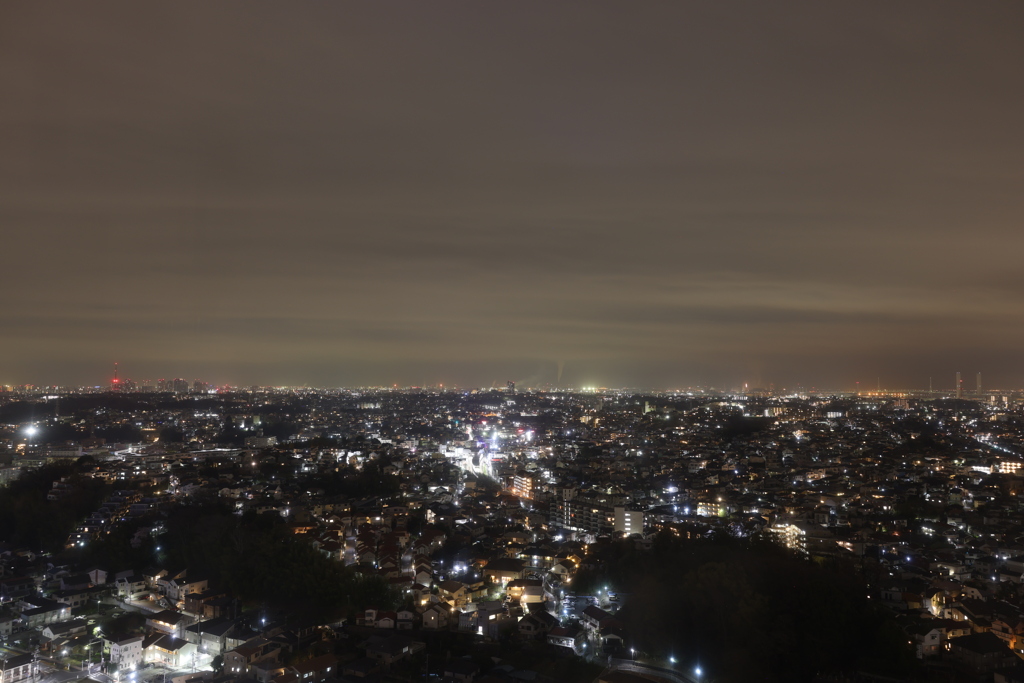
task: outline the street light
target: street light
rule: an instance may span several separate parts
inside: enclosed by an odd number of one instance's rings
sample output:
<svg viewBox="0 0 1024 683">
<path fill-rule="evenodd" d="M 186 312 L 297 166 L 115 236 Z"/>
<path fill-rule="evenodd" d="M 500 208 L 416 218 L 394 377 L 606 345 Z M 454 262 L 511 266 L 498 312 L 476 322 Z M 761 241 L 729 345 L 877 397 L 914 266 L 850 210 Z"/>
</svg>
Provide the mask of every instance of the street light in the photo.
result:
<svg viewBox="0 0 1024 683">
<path fill-rule="evenodd" d="M 699 681 L 702 674 L 702 670 L 698 665 L 695 669 L 695 674 L 698 680 Z"/>
</svg>

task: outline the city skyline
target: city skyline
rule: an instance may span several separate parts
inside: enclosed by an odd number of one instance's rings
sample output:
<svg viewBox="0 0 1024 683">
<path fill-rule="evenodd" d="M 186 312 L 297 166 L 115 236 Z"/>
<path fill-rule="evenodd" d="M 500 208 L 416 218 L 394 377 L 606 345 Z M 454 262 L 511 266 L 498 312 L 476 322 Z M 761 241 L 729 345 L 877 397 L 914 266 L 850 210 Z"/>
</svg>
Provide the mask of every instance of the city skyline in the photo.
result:
<svg viewBox="0 0 1024 683">
<path fill-rule="evenodd" d="M 139 378 L 125 375 L 119 363 L 115 363 L 113 375 L 102 381 L 77 384 L 64 382 L 43 383 L 0 384 L 0 392 L 55 388 L 62 390 L 96 390 L 135 393 L 157 392 L 184 393 L 215 393 L 222 390 L 233 390 L 257 387 L 262 389 L 367 390 L 379 391 L 420 389 L 436 391 L 493 391 L 511 393 L 518 391 L 567 391 L 571 392 L 606 391 L 648 391 L 659 393 L 698 391 L 727 393 L 768 392 L 779 396 L 811 393 L 820 395 L 837 394 L 859 394 L 863 395 L 905 393 L 975 399 L 1024 391 L 1024 387 L 983 385 L 981 372 L 974 373 L 974 386 L 965 388 L 961 371 L 954 372 L 952 383 L 948 386 L 936 382 L 934 376 L 928 376 L 926 384 L 899 386 L 883 383 L 881 377 L 876 377 L 874 383 L 856 380 L 848 387 L 766 383 L 744 381 L 731 386 L 710 383 L 704 384 L 647 386 L 609 385 L 598 383 L 584 384 L 544 380 L 537 377 L 520 380 L 495 380 L 488 385 L 478 385 L 443 382 L 338 385 L 309 383 L 289 384 L 259 384 L 225 381 L 211 382 L 201 377 L 167 376 Z"/>
<path fill-rule="evenodd" d="M 6 226 L 0 384 L 94 384 L 114 359 L 139 377 L 207 377 L 212 383 L 279 385 L 569 384 L 575 386 L 868 386 L 945 387 L 959 369 L 969 390 L 979 370 L 990 387 L 1023 386 L 1020 269 L 1024 95 L 1009 87 L 1024 53 L 1018 32 L 1024 5 L 927 3 L 665 5 L 642 8 L 612 3 L 517 3 L 513 6 L 335 4 L 286 8 L 235 2 L 142 6 L 124 1 L 59 8 L 29 3 L 5 10 L 0 80 L 8 104 L 0 114 L 0 220 Z"/>
</svg>

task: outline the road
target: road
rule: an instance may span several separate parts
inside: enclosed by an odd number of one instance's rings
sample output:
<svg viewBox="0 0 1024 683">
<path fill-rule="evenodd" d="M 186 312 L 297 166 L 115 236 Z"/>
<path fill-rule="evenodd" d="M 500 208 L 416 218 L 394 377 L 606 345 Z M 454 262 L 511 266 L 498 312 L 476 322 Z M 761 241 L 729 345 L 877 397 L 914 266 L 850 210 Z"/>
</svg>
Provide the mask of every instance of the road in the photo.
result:
<svg viewBox="0 0 1024 683">
<path fill-rule="evenodd" d="M 699 683 L 695 678 L 676 670 L 650 665 L 635 661 L 609 658 L 607 667 L 602 675 L 618 670 L 651 676 L 673 683 Z"/>
<path fill-rule="evenodd" d="M 95 665 L 92 672 L 88 671 L 74 670 L 70 671 L 58 670 L 41 671 L 36 679 L 36 683 L 66 683 L 88 677 L 101 683 L 112 683 L 112 679 L 104 673 L 100 673 Z"/>
<path fill-rule="evenodd" d="M 103 604 L 108 604 L 113 605 L 117 608 L 126 611 L 130 611 L 148 615 L 163 610 L 164 608 L 154 603 L 147 600 L 128 602 L 119 599 L 112 596 L 107 596 L 102 600 Z"/>
</svg>

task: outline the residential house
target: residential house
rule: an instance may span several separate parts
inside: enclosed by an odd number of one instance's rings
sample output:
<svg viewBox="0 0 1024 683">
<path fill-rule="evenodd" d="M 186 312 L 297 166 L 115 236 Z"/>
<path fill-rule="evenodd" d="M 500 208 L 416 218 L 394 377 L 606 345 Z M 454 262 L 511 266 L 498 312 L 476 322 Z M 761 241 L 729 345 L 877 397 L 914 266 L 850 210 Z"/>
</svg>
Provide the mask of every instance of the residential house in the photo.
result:
<svg viewBox="0 0 1024 683">
<path fill-rule="evenodd" d="M 469 593 L 468 587 L 461 582 L 453 580 L 447 580 L 442 582 L 438 586 L 438 593 L 444 601 L 448 602 L 457 608 L 468 601 Z"/>
<path fill-rule="evenodd" d="M 42 630 L 42 635 L 51 641 L 61 638 L 68 638 L 86 633 L 87 627 L 87 622 L 83 619 L 72 619 L 71 621 L 51 623 Z"/>
<path fill-rule="evenodd" d="M 174 669 L 178 669 L 191 666 L 196 650 L 196 646 L 186 640 L 170 635 L 162 635 L 144 649 L 144 660 L 149 663 L 156 663 Z"/>
<path fill-rule="evenodd" d="M 224 673 L 237 677 L 249 677 L 253 664 L 269 660 L 278 661 L 282 649 L 280 644 L 261 637 L 256 637 L 228 651 L 223 654 Z"/>
<path fill-rule="evenodd" d="M 59 590 L 63 591 L 78 590 L 85 590 L 92 587 L 92 580 L 88 574 L 79 574 L 77 575 L 67 575 L 60 578 L 59 583 Z"/>
<path fill-rule="evenodd" d="M 440 629 L 447 628 L 450 619 L 451 611 L 450 607 L 439 605 L 431 605 L 422 613 L 422 622 L 423 628 L 430 629 Z"/>
<path fill-rule="evenodd" d="M 598 631 L 610 625 L 617 624 L 618 622 L 613 615 L 596 606 L 592 605 L 583 610 L 580 616 L 581 622 L 587 630 Z"/>
<path fill-rule="evenodd" d="M 88 587 L 82 588 L 71 588 L 55 592 L 52 597 L 58 602 L 65 604 L 74 609 L 88 604 L 90 600 L 98 599 L 97 592 Z"/>
<path fill-rule="evenodd" d="M 144 576 L 133 572 L 126 575 L 117 577 L 114 583 L 117 597 L 128 601 L 139 598 L 147 589 L 146 580 Z"/>
<path fill-rule="evenodd" d="M 164 610 L 153 614 L 146 619 L 146 625 L 150 628 L 157 631 L 180 638 L 184 637 L 185 629 L 193 620 L 185 614 L 169 610 Z"/>
<path fill-rule="evenodd" d="M 546 639 L 549 644 L 566 648 L 576 653 L 580 651 L 585 641 L 585 632 L 577 626 L 556 626 L 548 632 Z"/>
<path fill-rule="evenodd" d="M 205 618 L 211 618 L 223 615 L 225 605 L 230 605 L 232 601 L 228 599 L 225 591 L 214 589 L 208 589 L 203 591 L 189 593 L 184 596 L 184 611 Z"/>
<path fill-rule="evenodd" d="M 411 630 L 419 617 L 419 616 L 415 611 L 408 609 L 404 609 L 397 612 L 396 628 L 400 630 Z"/>
<path fill-rule="evenodd" d="M 385 637 L 373 636 L 361 645 L 368 657 L 378 662 L 384 672 L 390 672 L 391 668 L 395 662 L 408 658 L 425 647 L 424 643 L 416 642 L 405 636 L 395 634 Z"/>
<path fill-rule="evenodd" d="M 29 577 L 19 576 L 0 579 L 0 603 L 4 603 L 11 602 L 30 595 L 35 591 L 35 580 Z"/>
<path fill-rule="evenodd" d="M 489 561 L 483 569 L 484 575 L 492 582 L 503 586 L 513 580 L 522 578 L 524 565 L 523 561 L 512 558 L 504 557 Z"/>
<path fill-rule="evenodd" d="M 528 588 L 539 588 L 541 596 L 543 593 L 543 582 L 539 579 L 514 579 L 505 585 L 507 598 L 511 601 L 520 601 L 524 594 Z"/>
<path fill-rule="evenodd" d="M 19 616 L 7 610 L 0 612 L 0 636 L 4 637 L 9 636 L 13 633 L 14 626 L 19 620 Z"/>
<path fill-rule="evenodd" d="M 992 674 L 995 670 L 1008 667 L 1017 661 L 1017 657 L 1006 645 L 1004 641 L 991 633 L 986 632 L 972 634 L 948 640 L 948 652 L 951 660 L 964 666 L 979 675 Z"/>
<path fill-rule="evenodd" d="M 187 627 L 185 631 L 185 636 L 188 641 L 196 644 L 199 652 L 213 656 L 219 655 L 241 644 L 231 637 L 236 631 L 236 621 L 226 618 L 216 618 L 203 622 L 198 622 Z"/>
<path fill-rule="evenodd" d="M 292 683 L 297 683 L 298 677 L 294 675 L 294 672 L 289 671 L 277 659 L 267 659 L 252 663 L 249 667 L 249 678 L 255 679 L 259 683 L 270 683 L 286 676 L 292 679 Z"/>
<path fill-rule="evenodd" d="M 326 654 L 305 661 L 292 666 L 291 669 L 296 675 L 299 683 L 324 683 L 329 679 L 337 677 L 338 659 L 332 654 Z"/>
<path fill-rule="evenodd" d="M 940 654 L 943 650 L 942 646 L 945 632 L 940 620 L 927 619 L 906 628 L 907 634 L 914 643 L 916 657 L 919 659 Z"/>
<path fill-rule="evenodd" d="M 479 603 L 472 603 L 466 606 L 459 616 L 459 630 L 473 632 L 488 638 L 496 639 L 499 634 L 499 629 L 507 623 L 509 617 L 504 605 L 501 601 L 487 601 Z"/>
<path fill-rule="evenodd" d="M 187 595 L 195 593 L 201 593 L 208 589 L 208 579 L 204 578 L 198 578 L 174 577 L 160 580 L 158 584 L 162 591 L 170 600 L 175 601 L 183 600 Z"/>
<path fill-rule="evenodd" d="M 526 616 L 518 622 L 518 626 L 519 632 L 524 636 L 529 637 L 533 637 L 545 634 L 558 625 L 558 620 L 552 615 L 544 611 L 537 611 Z"/>
<path fill-rule="evenodd" d="M 54 622 L 65 621 L 71 618 L 71 606 L 37 596 L 28 598 L 23 598 L 19 601 L 22 626 L 29 628 L 41 627 Z"/>
<path fill-rule="evenodd" d="M 107 584 L 108 572 L 105 570 L 93 567 L 86 572 L 93 586 L 99 586 Z"/>
<path fill-rule="evenodd" d="M 8 657 L 5 661 L 3 670 L 0 674 L 0 683 L 15 683 L 35 678 L 36 666 L 34 659 L 34 655 L 29 653 Z"/>
<path fill-rule="evenodd" d="M 143 636 L 137 635 L 114 640 L 105 638 L 105 646 L 109 652 L 109 660 L 111 664 L 115 665 L 117 670 L 122 672 L 135 670 L 143 661 Z"/>
</svg>

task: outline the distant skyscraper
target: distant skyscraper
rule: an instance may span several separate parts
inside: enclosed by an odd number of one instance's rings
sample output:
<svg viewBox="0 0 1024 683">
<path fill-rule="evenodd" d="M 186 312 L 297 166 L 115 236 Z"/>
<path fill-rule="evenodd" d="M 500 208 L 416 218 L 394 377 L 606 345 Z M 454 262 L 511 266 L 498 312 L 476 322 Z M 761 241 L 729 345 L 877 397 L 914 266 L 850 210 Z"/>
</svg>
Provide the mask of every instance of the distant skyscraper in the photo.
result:
<svg viewBox="0 0 1024 683">
<path fill-rule="evenodd" d="M 982 379 L 981 372 L 976 373 L 976 393 L 981 396 L 982 390 Z"/>
<path fill-rule="evenodd" d="M 507 393 L 515 394 L 515 382 L 513 381 L 507 381 L 506 385 Z"/>
<path fill-rule="evenodd" d="M 956 393 L 956 398 L 960 400 L 963 396 L 963 386 L 960 372 L 956 372 L 956 378 L 955 376 L 956 385 L 955 389 Z"/>
</svg>

